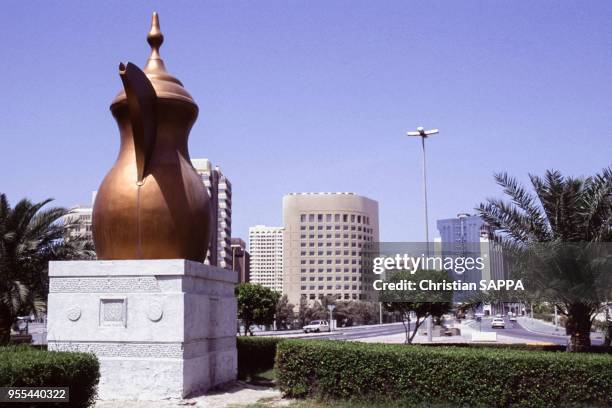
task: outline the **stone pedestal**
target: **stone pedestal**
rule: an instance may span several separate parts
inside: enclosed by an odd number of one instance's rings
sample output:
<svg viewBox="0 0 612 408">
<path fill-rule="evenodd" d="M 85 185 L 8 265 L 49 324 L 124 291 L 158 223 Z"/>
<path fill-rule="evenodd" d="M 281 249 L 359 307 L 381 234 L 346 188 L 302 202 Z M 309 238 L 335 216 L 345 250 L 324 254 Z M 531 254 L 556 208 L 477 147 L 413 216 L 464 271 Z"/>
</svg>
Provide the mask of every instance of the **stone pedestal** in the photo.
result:
<svg viewBox="0 0 612 408">
<path fill-rule="evenodd" d="M 100 399 L 150 400 L 183 397 L 235 379 L 237 374 L 236 323 L 237 304 L 234 294 L 234 286 L 237 280 L 237 272 L 189 261 L 177 260 L 73 261 L 50 262 L 50 290 L 48 304 L 48 345 L 50 350 L 93 352 L 101 362 Z"/>
</svg>

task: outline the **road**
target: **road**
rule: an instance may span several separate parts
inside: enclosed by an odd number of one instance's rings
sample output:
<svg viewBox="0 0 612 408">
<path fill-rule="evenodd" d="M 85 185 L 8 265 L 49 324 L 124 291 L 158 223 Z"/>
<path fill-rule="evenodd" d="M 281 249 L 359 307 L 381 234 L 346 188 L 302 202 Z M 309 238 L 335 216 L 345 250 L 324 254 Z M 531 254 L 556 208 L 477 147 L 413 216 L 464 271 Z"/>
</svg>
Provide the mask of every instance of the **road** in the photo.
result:
<svg viewBox="0 0 612 408">
<path fill-rule="evenodd" d="M 562 345 L 566 345 L 568 337 L 564 335 L 562 329 L 558 335 L 535 333 L 526 329 L 517 322 L 511 322 L 505 317 L 506 327 L 503 329 L 491 329 L 491 318 L 486 317 L 480 322 L 473 321 L 467 323 L 471 328 L 485 332 L 496 332 L 500 335 L 522 340 L 527 343 L 545 343 Z M 359 326 L 347 328 L 340 328 L 329 334 L 305 334 L 295 331 L 295 336 L 302 338 L 322 339 L 345 340 L 358 340 L 367 338 L 398 334 L 404 332 L 404 326 L 400 323 L 370 326 Z M 602 343 L 602 339 L 592 339 L 592 344 L 596 345 Z M 411 325 L 411 329 L 415 326 Z"/>
<path fill-rule="evenodd" d="M 358 326 L 347 328 L 339 328 L 327 336 L 321 335 L 317 338 L 333 339 L 338 340 L 357 340 L 372 337 L 392 335 L 399 333 L 404 333 L 404 325 L 401 323 L 396 323 L 392 324 L 371 326 Z M 414 324 L 412 324 L 410 329 L 414 329 Z M 308 334 L 303 337 L 306 338 Z"/>
</svg>

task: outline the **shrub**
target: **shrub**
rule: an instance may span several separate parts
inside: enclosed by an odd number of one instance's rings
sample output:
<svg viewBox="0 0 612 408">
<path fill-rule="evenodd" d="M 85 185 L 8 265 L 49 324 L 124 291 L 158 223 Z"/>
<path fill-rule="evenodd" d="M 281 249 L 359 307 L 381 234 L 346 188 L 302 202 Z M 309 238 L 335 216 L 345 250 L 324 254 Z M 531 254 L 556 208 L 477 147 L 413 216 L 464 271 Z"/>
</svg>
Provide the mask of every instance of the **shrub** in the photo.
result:
<svg viewBox="0 0 612 408">
<path fill-rule="evenodd" d="M 36 407 L 87 407 L 94 403 L 99 379 L 99 363 L 95 355 L 83 353 L 56 352 L 41 350 L 26 346 L 0 347 L 0 387 L 69 387 L 69 403 L 53 403 L 47 404 L 37 403 Z M 20 403 L 15 405 L 24 407 L 28 405 Z"/>
<path fill-rule="evenodd" d="M 274 368 L 275 356 L 278 343 L 284 339 L 273 337 L 237 337 L 238 373 L 238 379 L 245 379 L 251 378 L 257 374 Z"/>
<path fill-rule="evenodd" d="M 288 397 L 305 397 L 347 399 L 401 398 L 418 403 L 449 403 L 455 405 L 509 407 L 552 407 L 577 405 L 612 406 L 612 357 L 604 354 L 579 354 L 487 348 L 430 347 L 326 341 L 291 340 L 280 343 L 277 350 L 277 377 L 281 389 Z"/>
</svg>

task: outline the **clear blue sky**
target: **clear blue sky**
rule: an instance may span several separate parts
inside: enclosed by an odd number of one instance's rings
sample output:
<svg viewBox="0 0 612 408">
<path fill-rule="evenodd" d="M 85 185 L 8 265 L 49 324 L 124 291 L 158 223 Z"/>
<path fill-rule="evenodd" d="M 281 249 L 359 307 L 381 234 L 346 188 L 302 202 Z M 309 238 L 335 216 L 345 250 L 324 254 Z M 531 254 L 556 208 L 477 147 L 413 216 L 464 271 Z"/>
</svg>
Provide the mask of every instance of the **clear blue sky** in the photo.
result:
<svg viewBox="0 0 612 408">
<path fill-rule="evenodd" d="M 442 129 L 428 144 L 431 233 L 437 220 L 471 209 L 484 198 L 502 194 L 491 178 L 494 171 L 505 170 L 525 180 L 528 172 L 539 173 L 551 167 L 573 175 L 589 175 L 612 163 L 612 1 L 569 2 L 415 1 L 319 1 L 91 2 L 71 1 L 5 2 L 0 13 L 0 94 L 0 192 L 6 192 L 12 202 L 25 196 L 37 200 L 53 196 L 59 206 L 87 202 L 116 158 L 119 136 L 108 106 L 121 85 L 117 70 L 118 62 L 130 60 L 142 66 L 150 52 L 145 40 L 152 10 L 158 10 L 165 39 L 161 52 L 169 71 L 181 79 L 200 106 L 200 116 L 190 135 L 191 158 L 206 157 L 218 164 L 234 184 L 233 235 L 245 237 L 251 224 L 280 225 L 282 195 L 297 191 L 352 191 L 379 201 L 381 241 L 420 241 L 423 236 L 420 144 L 404 132 L 419 125 Z"/>
</svg>

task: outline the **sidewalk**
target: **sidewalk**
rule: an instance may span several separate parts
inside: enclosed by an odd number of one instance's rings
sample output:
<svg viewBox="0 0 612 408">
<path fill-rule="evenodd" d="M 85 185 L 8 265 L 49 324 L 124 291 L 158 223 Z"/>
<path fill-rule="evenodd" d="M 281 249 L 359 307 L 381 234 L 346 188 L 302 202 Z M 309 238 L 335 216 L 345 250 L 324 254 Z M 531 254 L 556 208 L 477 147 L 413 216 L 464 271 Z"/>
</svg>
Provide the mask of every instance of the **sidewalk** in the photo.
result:
<svg viewBox="0 0 612 408">
<path fill-rule="evenodd" d="M 555 327 L 553 323 L 551 323 L 537 319 L 533 319 L 529 317 L 523 316 L 518 318 L 518 323 L 526 330 L 538 334 L 557 336 L 564 338 L 568 338 L 568 336 L 565 332 L 565 328 L 561 326 Z M 591 332 L 591 340 L 603 340 L 604 334 L 600 332 Z"/>
<path fill-rule="evenodd" d="M 235 381 L 218 390 L 206 394 L 185 399 L 181 399 L 154 401 L 96 401 L 95 408 L 172 408 L 187 407 L 210 408 L 231 408 L 251 405 L 262 399 L 269 400 L 276 400 L 281 401 L 281 393 L 277 388 L 273 388 L 256 386 L 240 381 Z"/>
</svg>

